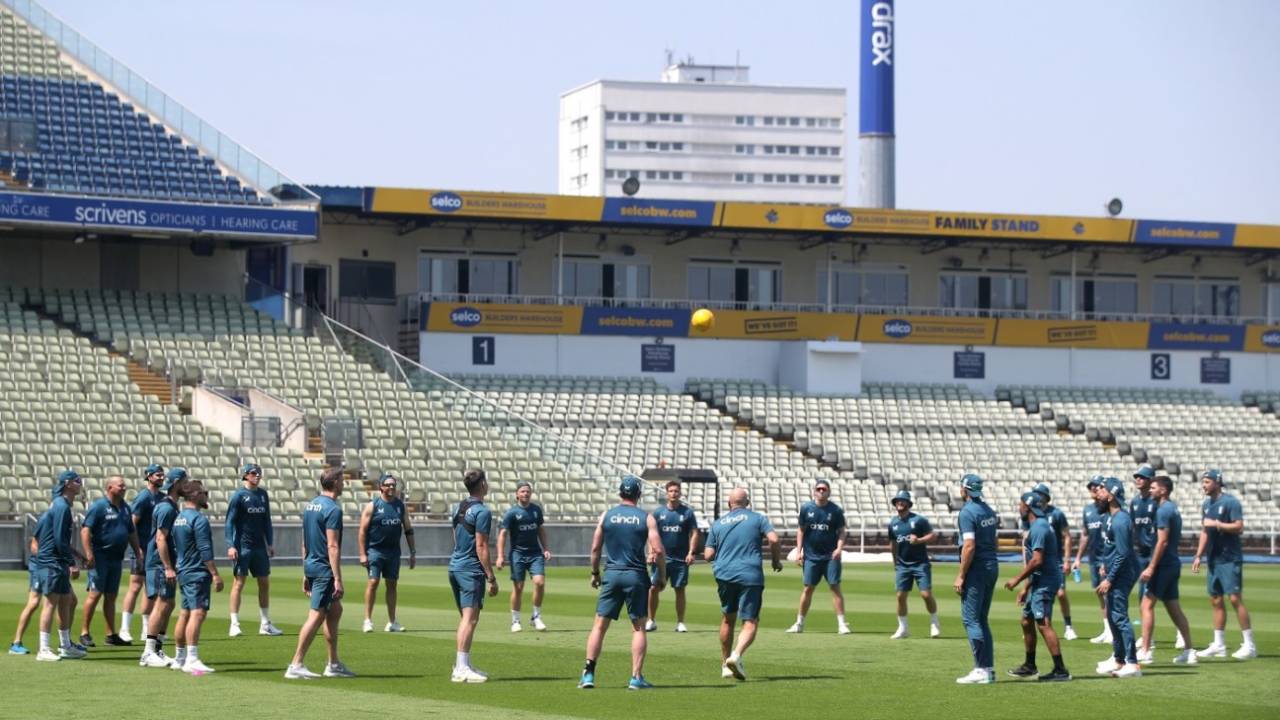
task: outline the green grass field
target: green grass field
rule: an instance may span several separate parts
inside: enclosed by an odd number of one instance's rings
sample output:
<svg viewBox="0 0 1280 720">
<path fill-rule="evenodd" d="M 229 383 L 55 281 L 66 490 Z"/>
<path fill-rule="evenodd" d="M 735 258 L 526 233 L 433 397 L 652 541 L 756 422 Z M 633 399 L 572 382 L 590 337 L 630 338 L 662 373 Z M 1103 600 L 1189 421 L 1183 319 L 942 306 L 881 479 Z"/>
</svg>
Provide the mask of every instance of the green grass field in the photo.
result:
<svg viewBox="0 0 1280 720">
<path fill-rule="evenodd" d="M 285 681 L 282 676 L 307 607 L 296 568 L 280 569 L 274 577 L 273 618 L 287 636 L 227 638 L 226 592 L 214 596 L 213 618 L 206 624 L 200 655 L 217 673 L 196 678 L 173 671 L 138 668 L 136 648 L 96 648 L 88 660 L 38 664 L 32 657 L 0 657 L 0 719 L 93 712 L 106 717 L 229 717 L 453 716 L 630 718 L 653 715 L 655 699 L 680 716 L 720 717 L 742 712 L 763 716 L 882 717 L 911 714 L 963 717 L 1069 716 L 1277 718 L 1275 689 L 1280 681 L 1280 567 L 1248 566 L 1245 581 L 1261 655 L 1256 661 L 1215 660 L 1194 668 L 1171 665 L 1173 630 L 1159 610 L 1157 661 L 1140 680 L 1117 680 L 1093 675 L 1093 667 L 1108 651 L 1085 640 L 1101 630 L 1097 607 L 1085 584 L 1071 586 L 1074 622 L 1083 639 L 1066 644 L 1065 659 L 1076 681 L 1048 686 L 1008 679 L 1003 671 L 1023 661 L 1014 595 L 1000 590 L 992 612 L 999 680 L 995 686 L 958 686 L 953 683 L 971 664 L 950 583 L 955 565 L 935 565 L 945 637 L 931 641 L 921 602 L 911 598 L 913 639 L 889 641 L 895 626 L 891 568 L 884 566 L 846 567 L 844 583 L 853 635 L 836 636 L 828 595 L 820 588 L 804 635 L 783 634 L 793 618 L 801 579 L 795 567 L 768 579 L 762 632 L 747 658 L 748 682 L 721 680 L 717 639 L 718 607 L 709 568 L 699 563 L 690 582 L 689 634 L 675 634 L 672 593 L 664 592 L 659 631 L 651 635 L 645 676 L 658 686 L 651 697 L 627 691 L 629 627 L 614 624 L 597 671 L 597 690 L 575 689 L 596 599 L 584 568 L 551 568 L 545 612 L 548 632 L 529 630 L 526 594 L 525 633 L 510 634 L 505 574 L 499 596 L 488 601 L 473 651 L 473 663 L 492 675 L 487 685 L 455 685 L 449 682 L 457 617 L 442 568 L 402 572 L 400 619 L 410 630 L 402 635 L 359 633 L 363 611 L 359 597 L 348 598 L 340 647 L 344 661 L 361 676 L 353 680 Z M 7 641 L 26 593 L 26 573 L 0 572 L 0 628 Z M 1209 642 L 1209 612 L 1201 577 L 1185 573 L 1182 588 L 1198 647 Z M 311 669 L 322 670 L 324 653 L 318 641 L 308 658 Z M 1231 617 L 1227 637 L 1233 651 L 1241 638 Z M 345 573 L 362 590 L 361 568 L 352 566 Z M 251 581 L 246 593 L 246 619 L 254 616 Z M 31 627 L 24 639 L 34 649 L 39 628 Z M 98 617 L 93 634 L 100 643 L 104 632 Z M 1042 670 L 1051 664 L 1042 646 L 1039 657 Z M 374 615 L 380 631 L 386 614 Z"/>
</svg>

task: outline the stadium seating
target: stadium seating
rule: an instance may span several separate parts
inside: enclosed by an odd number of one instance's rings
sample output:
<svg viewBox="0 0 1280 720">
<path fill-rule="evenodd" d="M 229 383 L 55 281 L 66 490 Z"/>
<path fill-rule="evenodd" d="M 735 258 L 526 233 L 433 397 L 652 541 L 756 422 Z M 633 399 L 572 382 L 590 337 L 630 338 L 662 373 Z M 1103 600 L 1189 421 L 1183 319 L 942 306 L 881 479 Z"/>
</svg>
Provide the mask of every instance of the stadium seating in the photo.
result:
<svg viewBox="0 0 1280 720">
<path fill-rule="evenodd" d="M 89 478 L 87 502 L 101 495 L 103 478 L 116 473 L 130 479 L 132 489 L 138 489 L 141 468 L 150 462 L 184 466 L 211 488 L 211 504 L 215 513 L 221 513 L 238 479 L 237 469 L 244 461 L 257 461 L 271 468 L 269 480 L 276 495 L 275 515 L 292 514 L 286 500 L 299 479 L 318 475 L 319 465 L 285 452 L 241 448 L 151 395 L 144 395 L 128 375 L 127 360 L 21 307 L 43 301 L 40 291 L 0 289 L 0 371 L 6 379 L 0 391 L 0 513 L 40 512 L 47 506 L 53 476 L 70 466 Z"/>
<path fill-rule="evenodd" d="M 8 149 L 0 143 L 0 178 L 34 189 L 131 197 L 245 204 L 271 204 L 271 200 L 222 171 L 212 158 L 93 78 L 60 53 L 57 45 L 6 7 L 0 6 L 0 120 L 34 121 L 37 135 L 34 147 Z"/>
</svg>

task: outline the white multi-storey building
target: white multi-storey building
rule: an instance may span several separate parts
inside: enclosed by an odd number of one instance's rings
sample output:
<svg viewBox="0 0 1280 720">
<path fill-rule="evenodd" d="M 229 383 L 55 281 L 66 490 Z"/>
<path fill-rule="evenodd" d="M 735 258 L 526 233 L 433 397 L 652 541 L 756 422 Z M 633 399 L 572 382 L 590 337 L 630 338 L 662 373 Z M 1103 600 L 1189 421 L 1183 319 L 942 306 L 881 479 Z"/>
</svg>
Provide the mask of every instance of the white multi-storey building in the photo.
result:
<svg viewBox="0 0 1280 720">
<path fill-rule="evenodd" d="M 622 196 L 622 184 L 629 176 L 640 179 L 639 198 L 658 198 L 843 204 L 846 197 L 846 90 L 839 88 L 811 88 L 750 85 L 746 66 L 695 65 L 682 63 L 666 67 L 661 82 L 595 81 L 564 93 L 560 100 L 558 170 L 558 193 L 567 195 Z"/>
</svg>

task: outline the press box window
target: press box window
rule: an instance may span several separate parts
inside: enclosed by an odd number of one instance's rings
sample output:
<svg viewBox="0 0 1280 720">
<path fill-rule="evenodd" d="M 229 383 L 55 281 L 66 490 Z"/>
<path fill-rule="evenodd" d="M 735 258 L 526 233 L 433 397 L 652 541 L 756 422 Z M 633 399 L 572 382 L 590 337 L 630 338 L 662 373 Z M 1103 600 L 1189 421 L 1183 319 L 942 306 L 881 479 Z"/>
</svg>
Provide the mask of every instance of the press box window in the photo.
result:
<svg viewBox="0 0 1280 720">
<path fill-rule="evenodd" d="M 388 262 L 374 262 L 370 261 L 341 259 L 339 267 L 339 295 L 345 299 L 359 299 L 369 303 L 384 304 L 393 304 L 396 298 L 395 279 L 395 264 Z"/>
</svg>

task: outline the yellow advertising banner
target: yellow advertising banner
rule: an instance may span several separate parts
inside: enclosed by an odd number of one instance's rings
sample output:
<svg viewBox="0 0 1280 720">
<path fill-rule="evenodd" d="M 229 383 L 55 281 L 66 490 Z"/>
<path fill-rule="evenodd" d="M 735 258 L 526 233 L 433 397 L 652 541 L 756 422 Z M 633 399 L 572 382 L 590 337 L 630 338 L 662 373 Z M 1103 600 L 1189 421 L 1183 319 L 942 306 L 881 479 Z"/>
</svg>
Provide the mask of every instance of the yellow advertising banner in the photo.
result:
<svg viewBox="0 0 1280 720">
<path fill-rule="evenodd" d="M 688 336 L 696 338 L 781 340 L 823 340 L 832 339 L 850 341 L 855 340 L 858 316 L 853 314 L 801 312 L 795 313 L 727 310 L 714 310 L 715 322 L 713 327 L 705 332 L 691 328 Z"/>
<path fill-rule="evenodd" d="M 1015 319 L 1000 319 L 998 323 L 996 345 L 1030 347 L 1075 347 L 1117 349 L 1144 349 L 1148 348 L 1149 324 L 1144 322 L 1117 322 Z"/>
<path fill-rule="evenodd" d="M 604 198 L 533 194 L 466 192 L 388 188 L 375 188 L 369 211 L 403 214 L 453 215 L 545 220 L 600 222 L 603 210 Z"/>
<path fill-rule="evenodd" d="M 987 318 L 962 318 L 919 316 L 866 315 L 861 318 L 857 339 L 862 342 L 900 344 L 992 345 L 995 337 L 996 320 Z"/>
<path fill-rule="evenodd" d="M 1240 224 L 1235 227 L 1234 247 L 1273 248 L 1280 248 L 1280 227 L 1260 225 Z"/>
<path fill-rule="evenodd" d="M 1248 352 L 1280 352 L 1280 326 L 1274 325 L 1251 325 L 1246 327 L 1244 350 Z"/>
<path fill-rule="evenodd" d="M 556 334 L 577 335 L 581 329 L 583 312 L 579 306 L 485 304 L 467 304 L 434 302 L 429 304 L 424 330 L 438 332 L 540 334 Z"/>
</svg>

